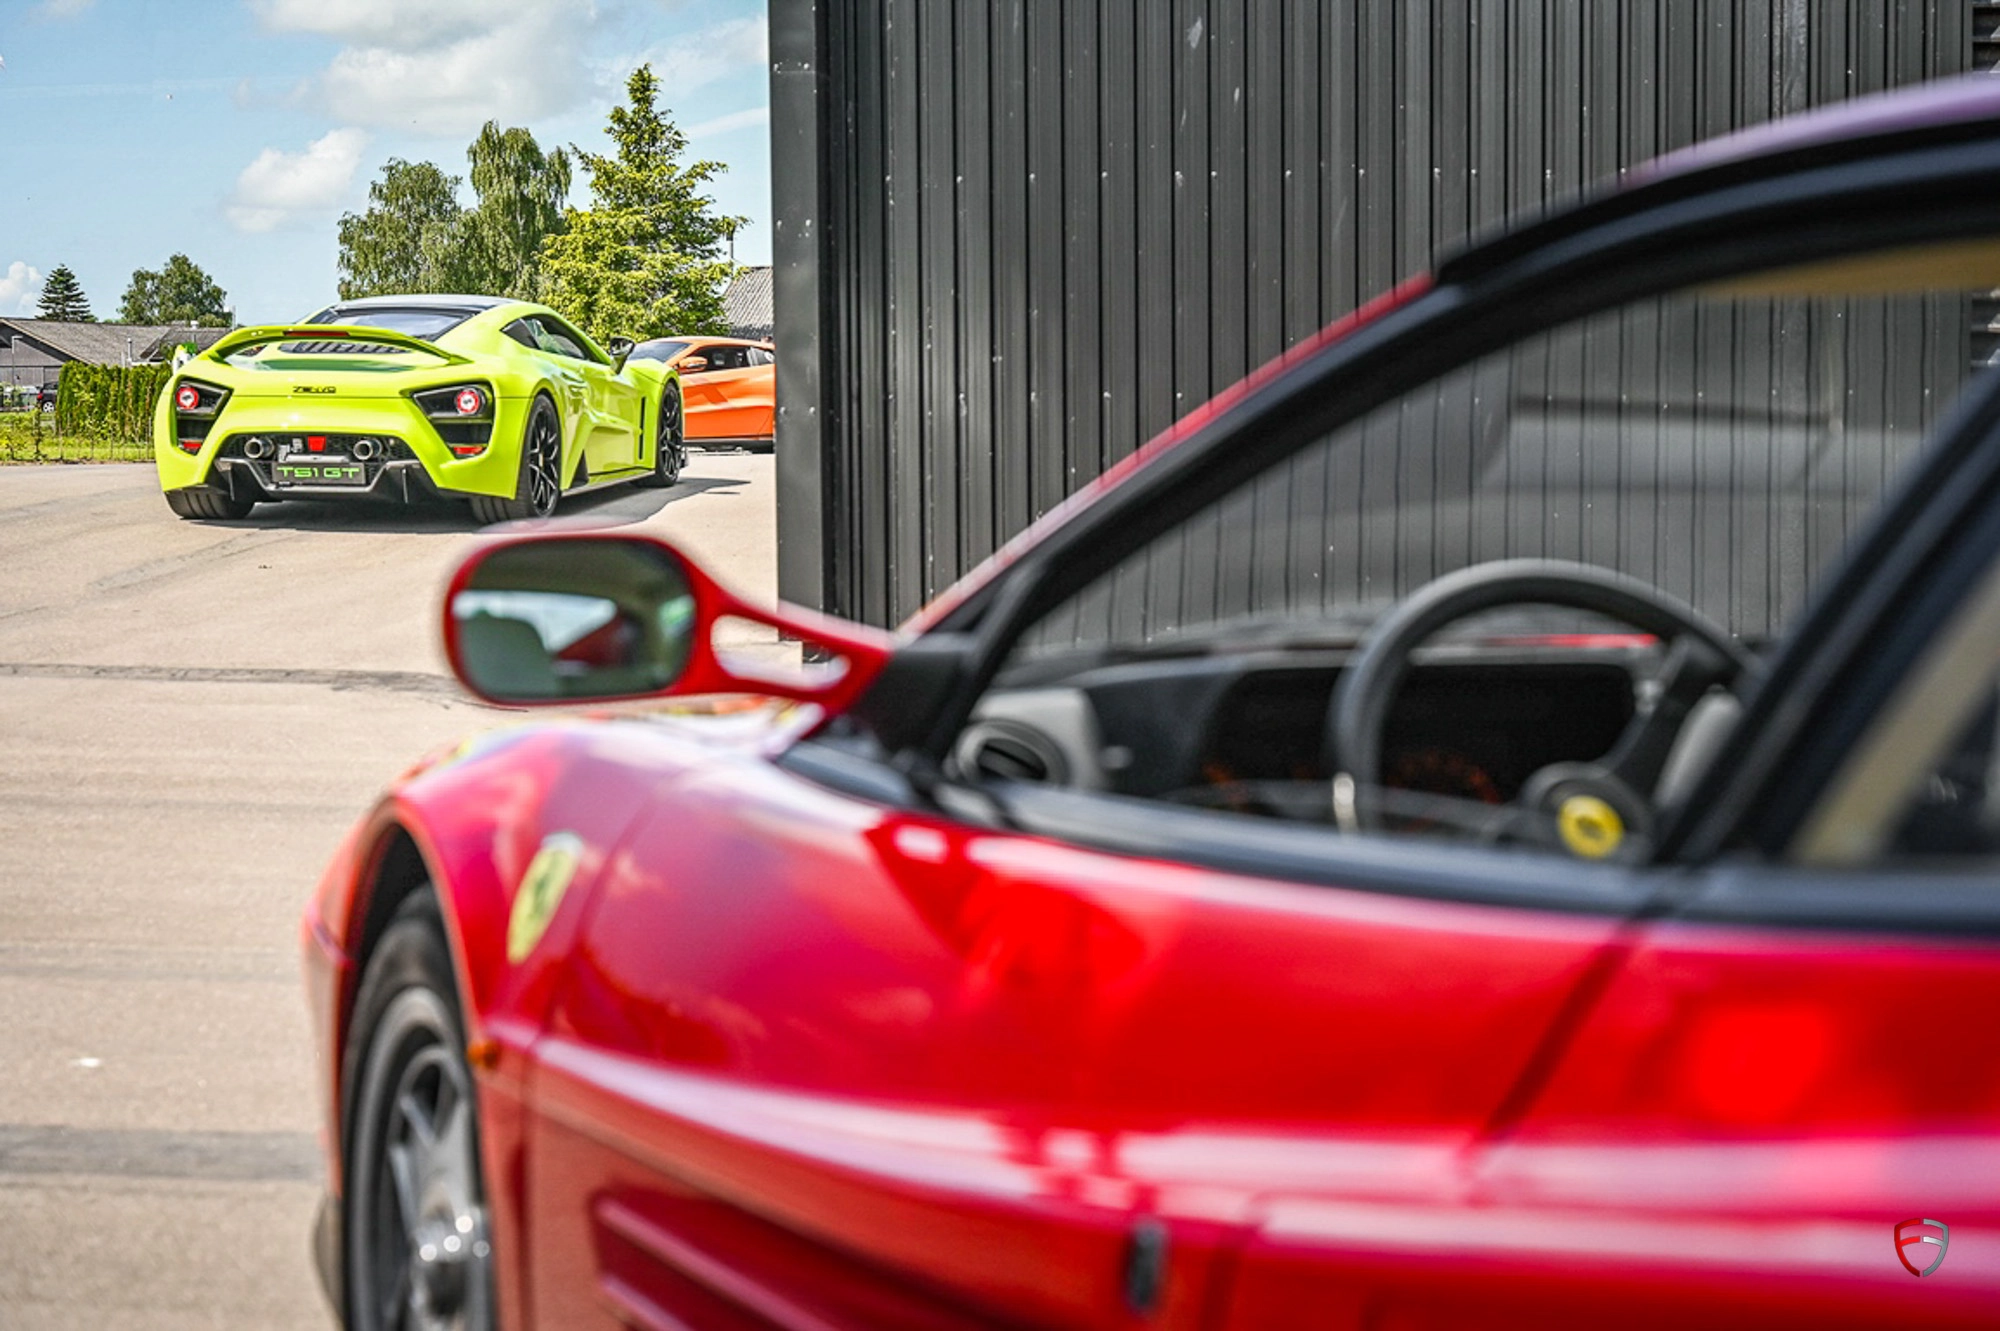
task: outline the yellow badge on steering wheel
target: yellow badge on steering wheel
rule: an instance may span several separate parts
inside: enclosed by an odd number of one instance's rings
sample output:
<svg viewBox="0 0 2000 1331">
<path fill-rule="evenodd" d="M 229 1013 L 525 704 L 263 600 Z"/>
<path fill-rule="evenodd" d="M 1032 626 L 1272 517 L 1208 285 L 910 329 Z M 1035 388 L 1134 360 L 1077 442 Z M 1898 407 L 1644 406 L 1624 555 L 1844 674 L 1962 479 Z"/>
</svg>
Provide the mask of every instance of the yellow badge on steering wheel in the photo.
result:
<svg viewBox="0 0 2000 1331">
<path fill-rule="evenodd" d="M 572 833 L 560 832 L 546 837 L 524 874 L 512 902 L 507 933 L 507 955 L 510 963 L 517 964 L 526 958 L 541 939 L 576 872 L 583 845 L 580 839 Z"/>
<path fill-rule="evenodd" d="M 1563 800 L 1557 811 L 1557 828 L 1564 844 L 1575 856 L 1591 859 L 1606 858 L 1617 851 L 1625 838 L 1625 826 L 1616 809 L 1606 801 L 1594 795 L 1576 794 Z"/>
</svg>

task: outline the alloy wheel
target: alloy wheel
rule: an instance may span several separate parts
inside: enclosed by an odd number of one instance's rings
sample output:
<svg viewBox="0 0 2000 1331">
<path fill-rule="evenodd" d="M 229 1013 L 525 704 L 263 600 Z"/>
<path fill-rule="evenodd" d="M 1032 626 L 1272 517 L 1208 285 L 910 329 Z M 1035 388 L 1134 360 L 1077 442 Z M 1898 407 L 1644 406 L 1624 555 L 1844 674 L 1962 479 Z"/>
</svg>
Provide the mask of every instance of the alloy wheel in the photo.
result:
<svg viewBox="0 0 2000 1331">
<path fill-rule="evenodd" d="M 561 481 L 560 432 L 551 412 L 537 411 L 530 425 L 527 443 L 526 483 L 524 496 L 533 516 L 546 517 L 554 512 L 560 493 Z"/>
<path fill-rule="evenodd" d="M 365 1202 L 368 1238 L 366 1295 L 374 1325 L 389 1331 L 470 1331 L 491 1327 L 491 1247 L 479 1189 L 476 1132 L 469 1074 L 449 1043 L 444 1011 L 436 996 L 420 988 L 400 995 L 385 1014 L 381 1030 L 394 1041 L 392 1075 L 380 1112 L 379 1148 L 363 1166 L 371 1172 Z"/>
</svg>

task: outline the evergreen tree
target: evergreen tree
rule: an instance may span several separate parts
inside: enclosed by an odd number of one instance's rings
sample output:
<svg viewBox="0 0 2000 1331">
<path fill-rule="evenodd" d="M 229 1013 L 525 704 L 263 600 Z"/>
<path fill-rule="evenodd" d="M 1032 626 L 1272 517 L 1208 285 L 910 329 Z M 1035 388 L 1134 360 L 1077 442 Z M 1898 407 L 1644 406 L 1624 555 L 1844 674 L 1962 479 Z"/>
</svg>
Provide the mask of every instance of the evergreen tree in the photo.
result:
<svg viewBox="0 0 2000 1331">
<path fill-rule="evenodd" d="M 58 264 L 48 275 L 39 298 L 38 316 L 45 319 L 67 322 L 95 322 L 87 299 L 74 273 L 64 264 Z"/>
<path fill-rule="evenodd" d="M 121 302 L 119 320 L 129 323 L 147 324 L 190 323 L 202 326 L 226 327 L 230 322 L 225 291 L 185 254 L 172 254 L 159 271 L 136 269 Z"/>
<path fill-rule="evenodd" d="M 724 256 L 725 239 L 746 219 L 719 214 L 705 187 L 726 167 L 709 159 L 681 164 L 688 140 L 655 105 L 660 83 L 649 66 L 640 66 L 627 81 L 628 104 L 612 108 L 609 129 L 617 151 L 607 156 L 575 151 L 591 174 L 591 207 L 568 211 L 566 229 L 542 242 L 544 299 L 602 341 L 619 334 L 633 337 L 726 332 L 720 295 L 734 269 Z"/>
</svg>

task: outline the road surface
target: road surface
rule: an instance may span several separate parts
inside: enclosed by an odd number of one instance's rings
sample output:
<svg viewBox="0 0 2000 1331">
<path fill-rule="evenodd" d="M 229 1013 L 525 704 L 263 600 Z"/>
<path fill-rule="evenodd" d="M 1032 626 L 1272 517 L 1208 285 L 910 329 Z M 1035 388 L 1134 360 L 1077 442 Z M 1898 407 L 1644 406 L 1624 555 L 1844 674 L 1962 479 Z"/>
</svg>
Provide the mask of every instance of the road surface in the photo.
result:
<svg viewBox="0 0 2000 1331">
<path fill-rule="evenodd" d="M 262 506 L 244 523 L 181 523 L 163 505 L 149 465 L 0 467 L 0 958 L 0 1328 L 320 1328 L 331 1324 L 308 1260 L 308 1225 L 319 1188 L 316 1103 L 296 938 L 301 905 L 338 839 L 388 778 L 423 751 L 514 716 L 471 703 L 450 683 L 437 643 L 437 601 L 451 566 L 477 539 L 465 510 L 294 504 Z M 771 458 L 698 452 L 672 491 L 613 489 L 567 501 L 559 520 L 667 535 L 740 593 L 768 602 L 776 584 Z"/>
</svg>

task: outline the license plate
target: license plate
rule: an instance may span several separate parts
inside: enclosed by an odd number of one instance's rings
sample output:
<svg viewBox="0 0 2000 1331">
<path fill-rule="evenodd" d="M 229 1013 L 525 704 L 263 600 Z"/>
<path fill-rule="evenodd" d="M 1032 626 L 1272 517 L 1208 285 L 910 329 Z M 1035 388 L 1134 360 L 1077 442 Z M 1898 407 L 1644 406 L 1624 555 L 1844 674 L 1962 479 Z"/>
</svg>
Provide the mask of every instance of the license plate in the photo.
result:
<svg viewBox="0 0 2000 1331">
<path fill-rule="evenodd" d="M 295 456 L 274 462 L 274 479 L 277 485 L 316 486 L 363 486 L 367 485 L 366 470 L 363 464 L 341 456 L 327 455 L 301 459 Z"/>
</svg>

